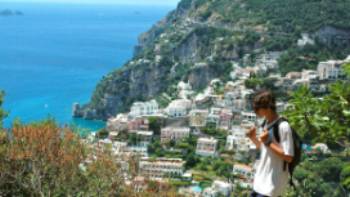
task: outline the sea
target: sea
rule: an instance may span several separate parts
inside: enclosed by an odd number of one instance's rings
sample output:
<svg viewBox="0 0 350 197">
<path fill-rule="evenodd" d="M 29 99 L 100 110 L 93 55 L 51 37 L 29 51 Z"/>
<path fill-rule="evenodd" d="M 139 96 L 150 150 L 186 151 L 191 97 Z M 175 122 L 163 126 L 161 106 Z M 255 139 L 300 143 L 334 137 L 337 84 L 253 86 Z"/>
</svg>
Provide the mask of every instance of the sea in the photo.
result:
<svg viewBox="0 0 350 197">
<path fill-rule="evenodd" d="M 138 36 L 149 29 L 158 21 L 165 17 L 168 12 L 175 8 L 171 6 L 128 5 L 69 4 L 55 3 L 0 3 L 0 10 L 8 9 L 21 11 L 24 15 L 14 16 L 0 16 L 0 89 L 5 92 L 4 102 L 2 107 L 8 112 L 8 116 L 4 119 L 4 127 L 10 128 L 16 119 L 25 124 L 40 121 L 49 117 L 55 119 L 59 125 L 69 124 L 95 131 L 104 127 L 106 122 L 100 121 L 94 121 L 72 118 L 72 106 L 73 102 L 87 103 L 90 99 L 96 85 L 103 76 L 120 67 L 132 57 L 134 47 L 137 43 Z"/>
</svg>

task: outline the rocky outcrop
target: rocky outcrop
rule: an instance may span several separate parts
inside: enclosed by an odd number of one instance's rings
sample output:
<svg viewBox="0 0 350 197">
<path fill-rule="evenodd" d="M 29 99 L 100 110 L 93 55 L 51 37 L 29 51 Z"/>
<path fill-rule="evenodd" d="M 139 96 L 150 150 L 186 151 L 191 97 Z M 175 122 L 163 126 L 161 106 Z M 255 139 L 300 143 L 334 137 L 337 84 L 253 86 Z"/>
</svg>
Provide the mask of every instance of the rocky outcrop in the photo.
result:
<svg viewBox="0 0 350 197">
<path fill-rule="evenodd" d="M 316 32 L 314 33 L 314 37 L 320 42 L 325 44 L 330 47 L 350 47 L 350 29 L 347 29 L 339 28 L 327 25 L 321 28 Z"/>
<path fill-rule="evenodd" d="M 148 62 L 149 63 L 137 63 L 131 67 L 118 71 L 107 77 L 98 85 L 92 99 L 92 102 L 88 105 L 82 107 L 75 112 L 74 116 L 79 117 L 83 117 L 89 119 L 101 119 L 105 120 L 111 116 L 115 116 L 117 112 L 126 111 L 132 102 L 150 99 L 155 95 L 165 90 L 164 77 L 166 77 L 170 71 L 170 67 Z"/>
<path fill-rule="evenodd" d="M 194 89 L 202 89 L 208 85 L 211 80 L 211 79 L 215 78 L 221 74 L 219 72 L 218 74 L 215 68 L 216 67 L 210 67 L 208 64 L 204 63 L 198 63 L 192 68 L 190 73 L 188 77 L 188 81 L 193 88 Z"/>
</svg>

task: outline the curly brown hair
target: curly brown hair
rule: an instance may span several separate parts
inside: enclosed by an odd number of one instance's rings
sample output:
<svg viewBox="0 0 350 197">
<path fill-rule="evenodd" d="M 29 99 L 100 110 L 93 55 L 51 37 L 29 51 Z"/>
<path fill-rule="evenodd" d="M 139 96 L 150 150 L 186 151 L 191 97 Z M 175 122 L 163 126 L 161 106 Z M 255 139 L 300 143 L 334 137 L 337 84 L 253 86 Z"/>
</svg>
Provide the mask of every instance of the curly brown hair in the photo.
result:
<svg viewBox="0 0 350 197">
<path fill-rule="evenodd" d="M 276 101 L 275 97 L 271 91 L 265 90 L 259 90 L 255 95 L 253 101 L 253 108 L 255 112 L 259 110 L 260 109 L 270 109 L 274 111 L 276 111 Z"/>
</svg>

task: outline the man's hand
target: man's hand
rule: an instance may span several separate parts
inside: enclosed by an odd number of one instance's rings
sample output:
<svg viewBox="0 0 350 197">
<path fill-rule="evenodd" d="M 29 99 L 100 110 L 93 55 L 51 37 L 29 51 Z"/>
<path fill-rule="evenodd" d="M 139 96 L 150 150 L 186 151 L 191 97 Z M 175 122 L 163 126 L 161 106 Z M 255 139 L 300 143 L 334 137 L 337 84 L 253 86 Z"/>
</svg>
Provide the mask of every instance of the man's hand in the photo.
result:
<svg viewBox="0 0 350 197">
<path fill-rule="evenodd" d="M 252 142 L 256 145 L 257 149 L 259 149 L 261 144 L 261 142 L 257 139 L 256 134 L 256 127 L 254 126 L 250 128 L 247 132 L 246 134 L 248 138 L 249 137 Z"/>
<path fill-rule="evenodd" d="M 259 140 L 263 143 L 266 143 L 267 142 L 269 137 L 269 133 L 268 130 L 265 129 L 263 133 L 261 134 L 259 138 L 261 139 Z"/>
<path fill-rule="evenodd" d="M 251 139 L 255 139 L 256 137 L 256 127 L 254 126 L 250 128 L 246 134 L 248 138 L 249 137 Z"/>
</svg>

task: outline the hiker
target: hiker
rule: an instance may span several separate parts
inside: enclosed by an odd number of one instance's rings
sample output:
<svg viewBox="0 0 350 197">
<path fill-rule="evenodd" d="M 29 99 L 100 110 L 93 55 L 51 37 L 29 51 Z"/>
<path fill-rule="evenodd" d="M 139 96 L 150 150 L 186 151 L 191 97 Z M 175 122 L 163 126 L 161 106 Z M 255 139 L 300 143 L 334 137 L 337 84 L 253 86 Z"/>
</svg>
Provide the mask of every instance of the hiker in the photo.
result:
<svg viewBox="0 0 350 197">
<path fill-rule="evenodd" d="M 264 122 L 261 126 L 262 131 L 260 136 L 256 137 L 256 131 L 257 129 L 254 125 L 247 133 L 247 135 L 260 151 L 260 160 L 257 166 L 255 176 L 254 174 L 253 190 L 250 197 L 262 197 L 266 196 L 271 197 L 276 197 L 281 196 L 287 187 L 289 182 L 289 171 L 287 165 L 292 163 L 295 150 L 294 148 L 293 135 L 292 130 L 288 122 L 280 116 L 276 111 L 276 101 L 274 95 L 269 91 L 264 90 L 257 93 L 256 94 L 253 100 L 253 108 L 258 117 L 265 118 Z"/>
</svg>

